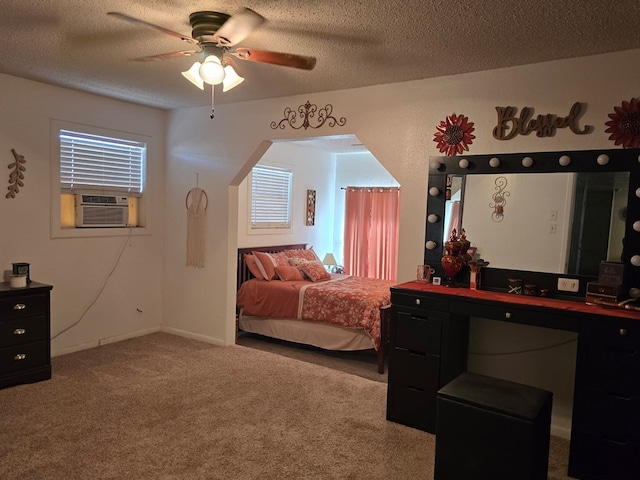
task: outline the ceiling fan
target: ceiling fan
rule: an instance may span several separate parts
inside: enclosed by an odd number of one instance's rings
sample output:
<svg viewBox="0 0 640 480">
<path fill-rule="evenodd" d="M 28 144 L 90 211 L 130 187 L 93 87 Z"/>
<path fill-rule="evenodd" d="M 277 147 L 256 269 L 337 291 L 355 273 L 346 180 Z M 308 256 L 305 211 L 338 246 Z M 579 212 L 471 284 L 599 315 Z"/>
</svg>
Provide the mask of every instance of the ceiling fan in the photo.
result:
<svg viewBox="0 0 640 480">
<path fill-rule="evenodd" d="M 136 60 L 143 61 L 163 60 L 183 56 L 199 55 L 200 59 L 193 64 L 189 70 L 182 72 L 183 76 L 200 89 L 204 90 L 204 82 L 213 86 L 222 83 L 224 93 L 245 80 L 236 73 L 233 57 L 241 60 L 265 63 L 307 70 L 312 70 L 316 63 L 315 57 L 253 49 L 249 47 L 236 47 L 245 39 L 265 22 L 265 18 L 249 8 L 245 8 L 233 16 L 224 13 L 211 11 L 200 11 L 189 14 L 189 21 L 192 28 L 191 37 L 119 12 L 107 12 L 112 16 L 129 22 L 144 25 L 193 45 L 193 49 L 143 57 Z"/>
</svg>

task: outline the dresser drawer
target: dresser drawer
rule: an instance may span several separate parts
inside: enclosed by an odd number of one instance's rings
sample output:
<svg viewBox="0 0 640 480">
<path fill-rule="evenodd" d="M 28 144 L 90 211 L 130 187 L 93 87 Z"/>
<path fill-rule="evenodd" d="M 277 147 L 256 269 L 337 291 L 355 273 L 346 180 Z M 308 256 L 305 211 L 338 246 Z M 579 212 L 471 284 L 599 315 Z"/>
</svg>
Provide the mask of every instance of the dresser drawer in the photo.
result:
<svg viewBox="0 0 640 480">
<path fill-rule="evenodd" d="M 640 469 L 640 439 L 621 441 L 596 434 L 580 432 L 572 436 L 569 463 L 569 476 L 584 479 L 613 480 L 637 480 Z"/>
<path fill-rule="evenodd" d="M 525 309 L 512 306 L 502 306 L 489 304 L 479 305 L 477 303 L 457 302 L 451 305 L 450 313 L 474 317 L 478 317 L 495 320 L 499 320 L 517 323 L 570 331 L 579 331 L 579 321 L 578 317 L 572 317 L 565 314 L 559 314 L 542 310 Z"/>
<path fill-rule="evenodd" d="M 439 356 L 415 353 L 408 350 L 396 347 L 391 353 L 389 369 L 389 374 L 392 378 L 393 382 L 399 385 L 409 387 L 435 395 L 439 387 Z"/>
<path fill-rule="evenodd" d="M 579 349 L 582 361 L 580 368 L 583 376 L 584 386 L 602 390 L 608 393 L 623 396 L 640 396 L 640 350 L 640 346 L 630 338 L 625 336 L 619 336 L 615 338 L 597 338 L 581 334 L 579 338 Z"/>
<path fill-rule="evenodd" d="M 29 343 L 38 340 L 48 340 L 48 328 L 49 324 L 48 319 L 44 316 L 38 316 L 22 319 L 0 322 L 0 348 L 8 346 Z"/>
<path fill-rule="evenodd" d="M 393 383 L 389 383 L 388 388 L 387 411 L 387 419 L 405 425 L 432 433 L 435 433 L 436 415 L 436 395 L 417 389 Z"/>
<path fill-rule="evenodd" d="M 48 340 L 31 343 L 0 348 L 0 375 L 18 372 L 49 364 L 50 360 L 49 351 L 47 344 Z"/>
<path fill-rule="evenodd" d="M 428 312 L 421 312 L 420 317 L 411 312 L 397 308 L 395 317 L 391 323 L 392 327 L 391 338 L 394 346 L 400 347 L 408 350 L 421 353 L 436 354 L 440 353 L 442 323 L 442 319 L 429 314 Z"/>
<path fill-rule="evenodd" d="M 578 427 L 582 430 L 602 435 L 609 438 L 623 439 L 640 438 L 640 396 L 624 396 L 612 395 L 600 390 L 586 388 L 582 393 L 582 399 L 581 404 L 583 409 L 582 424 Z"/>
<path fill-rule="evenodd" d="M 0 298 L 0 322 L 16 319 L 42 315 L 47 315 L 48 311 L 48 294 L 34 294 L 30 295 L 18 295 L 7 298 Z"/>
<path fill-rule="evenodd" d="M 395 305 L 417 308 L 426 309 L 433 311 L 447 312 L 449 307 L 449 303 L 447 299 L 441 297 L 437 297 L 422 295 L 418 293 L 414 294 L 391 292 L 391 303 Z"/>
</svg>

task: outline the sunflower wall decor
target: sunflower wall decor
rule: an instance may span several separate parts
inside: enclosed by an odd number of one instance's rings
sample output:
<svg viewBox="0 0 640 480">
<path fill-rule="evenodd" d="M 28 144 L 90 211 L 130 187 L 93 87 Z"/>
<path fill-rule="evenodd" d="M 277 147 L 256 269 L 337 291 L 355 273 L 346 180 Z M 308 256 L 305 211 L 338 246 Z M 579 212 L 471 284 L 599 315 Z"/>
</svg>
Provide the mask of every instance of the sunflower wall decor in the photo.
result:
<svg viewBox="0 0 640 480">
<path fill-rule="evenodd" d="M 440 152 L 444 153 L 448 156 L 456 155 L 468 150 L 468 145 L 472 144 L 472 140 L 476 137 L 471 133 L 474 131 L 473 122 L 469 122 L 467 117 L 463 115 L 456 115 L 455 113 L 445 118 L 436 128 L 437 130 L 434 135 L 434 139 Z"/>
<path fill-rule="evenodd" d="M 608 128 L 604 131 L 610 134 L 609 139 L 614 141 L 615 145 L 622 145 L 623 148 L 636 148 L 640 147 L 640 103 L 637 98 L 632 98 L 630 102 L 623 101 L 621 106 L 614 107 L 614 113 L 607 114 L 610 120 L 604 123 Z"/>
</svg>

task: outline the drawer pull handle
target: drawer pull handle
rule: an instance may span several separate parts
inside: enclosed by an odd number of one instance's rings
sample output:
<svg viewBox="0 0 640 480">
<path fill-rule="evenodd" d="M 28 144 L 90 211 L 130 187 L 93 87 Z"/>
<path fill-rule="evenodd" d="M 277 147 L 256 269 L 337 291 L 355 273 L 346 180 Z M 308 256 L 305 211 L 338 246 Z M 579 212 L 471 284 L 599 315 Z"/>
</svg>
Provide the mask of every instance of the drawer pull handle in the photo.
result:
<svg viewBox="0 0 640 480">
<path fill-rule="evenodd" d="M 12 308 L 15 310 L 24 310 L 26 307 L 26 305 L 24 304 L 17 304 Z"/>
<path fill-rule="evenodd" d="M 22 353 L 21 353 L 14 356 L 14 360 L 18 361 L 26 359 L 27 355 Z"/>
<path fill-rule="evenodd" d="M 505 318 L 510 319 L 512 316 L 513 315 L 509 312 L 506 312 L 505 314 Z"/>
<path fill-rule="evenodd" d="M 14 330 L 13 334 L 16 335 L 22 335 L 26 333 L 26 329 L 18 328 Z"/>
<path fill-rule="evenodd" d="M 415 303 L 416 305 L 420 305 L 421 303 L 420 299 L 415 299 Z"/>
<path fill-rule="evenodd" d="M 619 334 L 622 336 L 626 336 L 627 334 L 627 329 L 625 328 L 620 328 L 619 330 Z"/>
</svg>

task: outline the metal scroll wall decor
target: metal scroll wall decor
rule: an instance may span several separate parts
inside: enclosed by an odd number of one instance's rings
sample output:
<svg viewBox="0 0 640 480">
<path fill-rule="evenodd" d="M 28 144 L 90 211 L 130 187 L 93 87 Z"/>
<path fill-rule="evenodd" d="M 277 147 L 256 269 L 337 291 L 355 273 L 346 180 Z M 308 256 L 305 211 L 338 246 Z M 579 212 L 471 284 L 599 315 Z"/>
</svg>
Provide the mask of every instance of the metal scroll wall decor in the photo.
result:
<svg viewBox="0 0 640 480">
<path fill-rule="evenodd" d="M 506 199 L 511 193 L 505 190 L 507 183 L 507 179 L 501 176 L 496 178 L 495 183 L 495 188 L 496 192 L 492 195 L 493 203 L 488 204 L 493 210 L 491 215 L 494 222 L 501 222 L 504 218 L 504 208 L 506 204 Z"/>
<path fill-rule="evenodd" d="M 288 125 L 292 128 L 297 130 L 303 128 L 306 130 L 310 128 L 316 129 L 321 127 L 325 124 L 330 127 L 339 126 L 344 126 L 346 123 L 346 118 L 342 117 L 338 119 L 333 116 L 333 107 L 330 103 L 319 109 L 318 106 L 307 101 L 305 104 L 298 106 L 297 111 L 287 106 L 284 111 L 284 118 L 278 121 L 273 121 L 270 125 L 272 129 L 283 129 Z"/>
<path fill-rule="evenodd" d="M 10 191 L 6 194 L 6 198 L 14 198 L 19 191 L 19 188 L 24 186 L 24 172 L 26 169 L 25 165 L 26 161 L 23 155 L 18 154 L 15 149 L 10 149 L 14 157 L 15 161 L 7 166 L 11 171 L 9 178 L 9 185 L 8 190 Z"/>
</svg>

